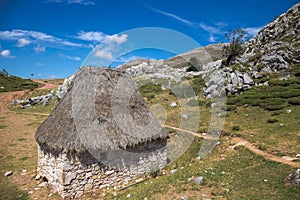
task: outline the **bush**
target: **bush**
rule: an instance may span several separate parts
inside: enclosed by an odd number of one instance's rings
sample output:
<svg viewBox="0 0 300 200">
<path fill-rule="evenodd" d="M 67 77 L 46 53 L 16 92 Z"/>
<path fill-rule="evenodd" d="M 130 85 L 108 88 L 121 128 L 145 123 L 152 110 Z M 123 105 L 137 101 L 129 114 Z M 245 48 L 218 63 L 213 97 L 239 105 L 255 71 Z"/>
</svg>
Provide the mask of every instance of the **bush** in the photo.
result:
<svg viewBox="0 0 300 200">
<path fill-rule="evenodd" d="M 237 106 L 233 105 L 227 105 L 226 107 L 226 111 L 235 111 L 237 108 Z"/>
<path fill-rule="evenodd" d="M 197 72 L 198 71 L 197 67 L 196 67 L 193 65 L 189 66 L 186 70 L 186 72 L 190 72 L 193 71 Z"/>
<path fill-rule="evenodd" d="M 241 130 L 240 126 L 236 125 L 238 126 L 233 126 L 232 129 L 234 131 L 240 131 Z"/>
<path fill-rule="evenodd" d="M 146 96 L 148 100 L 150 100 L 154 98 L 155 96 L 155 94 L 150 94 Z"/>
<path fill-rule="evenodd" d="M 229 31 L 225 36 L 229 43 L 229 45 L 225 45 L 223 48 L 223 53 L 227 60 L 226 61 L 226 66 L 232 65 L 231 64 L 232 62 L 243 50 L 242 44 L 245 42 L 246 38 L 246 31 L 240 28 L 238 28 L 234 30 L 229 30 Z"/>
<path fill-rule="evenodd" d="M 273 123 L 278 122 L 278 120 L 273 118 L 274 119 L 269 119 L 268 118 L 267 123 Z"/>
<path fill-rule="evenodd" d="M 288 102 L 292 105 L 300 105 L 300 96 L 296 97 L 295 97 L 288 99 Z"/>
</svg>

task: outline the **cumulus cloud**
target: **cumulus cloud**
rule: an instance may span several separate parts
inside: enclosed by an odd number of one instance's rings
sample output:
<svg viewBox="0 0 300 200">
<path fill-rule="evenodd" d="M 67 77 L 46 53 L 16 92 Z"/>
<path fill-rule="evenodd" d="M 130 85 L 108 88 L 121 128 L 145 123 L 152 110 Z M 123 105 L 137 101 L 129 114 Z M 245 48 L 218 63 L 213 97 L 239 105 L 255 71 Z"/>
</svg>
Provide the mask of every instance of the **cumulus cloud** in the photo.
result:
<svg viewBox="0 0 300 200">
<path fill-rule="evenodd" d="M 11 54 L 10 50 L 2 50 L 0 53 L 1 56 L 5 58 L 15 58 L 15 56 L 11 56 Z"/>
<path fill-rule="evenodd" d="M 112 60 L 113 58 L 112 51 L 110 49 L 106 48 L 102 49 L 96 50 L 95 55 L 96 56 L 100 58 L 106 59 L 108 60 Z"/>
<path fill-rule="evenodd" d="M 30 44 L 30 41 L 24 38 L 22 38 L 18 40 L 17 47 L 22 47 L 26 46 Z"/>
<path fill-rule="evenodd" d="M 22 46 L 30 41 L 30 43 L 40 44 L 41 45 L 46 46 L 50 46 L 56 48 L 63 47 L 61 46 L 78 47 L 85 47 L 81 44 L 75 43 L 56 37 L 42 32 L 26 30 L 14 30 L 10 31 L 0 31 L 0 39 L 5 40 L 19 41 L 18 42 L 18 44 Z M 26 38 L 28 39 L 23 39 Z"/>
<path fill-rule="evenodd" d="M 129 37 L 125 34 L 120 35 L 120 36 L 116 34 L 112 35 L 106 35 L 103 42 L 105 43 L 109 43 L 114 42 L 118 44 L 119 44 L 123 43 L 127 41 L 127 37 Z"/>
<path fill-rule="evenodd" d="M 59 53 L 58 55 L 63 58 L 65 58 L 76 61 L 80 61 L 82 59 L 80 57 L 76 56 L 71 56 Z"/>
<path fill-rule="evenodd" d="M 35 52 L 40 53 L 40 52 L 44 52 L 46 49 L 46 47 L 45 46 L 37 45 L 38 46 L 34 47 Z"/>
<path fill-rule="evenodd" d="M 112 35 L 107 35 L 102 32 L 92 31 L 87 32 L 83 31 L 80 31 L 76 37 L 76 38 L 81 40 L 94 42 L 105 43 L 115 43 L 120 44 L 126 42 L 128 36 L 125 34 L 120 35 L 116 34 Z"/>
<path fill-rule="evenodd" d="M 81 31 L 77 34 L 79 35 L 75 38 L 87 41 L 94 41 L 99 42 L 103 41 L 104 37 L 104 34 L 101 32 L 92 31 L 88 32 Z"/>
</svg>

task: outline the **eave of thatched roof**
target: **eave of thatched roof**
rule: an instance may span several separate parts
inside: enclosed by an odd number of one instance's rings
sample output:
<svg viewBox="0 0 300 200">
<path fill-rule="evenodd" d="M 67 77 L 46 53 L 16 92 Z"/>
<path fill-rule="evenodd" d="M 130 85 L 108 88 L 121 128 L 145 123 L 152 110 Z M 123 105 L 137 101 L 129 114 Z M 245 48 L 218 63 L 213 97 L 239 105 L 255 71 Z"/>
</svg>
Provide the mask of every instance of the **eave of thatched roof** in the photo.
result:
<svg viewBox="0 0 300 200">
<path fill-rule="evenodd" d="M 40 126 L 37 130 L 35 137 L 38 143 L 56 151 L 70 151 L 79 152 L 87 150 L 95 150 L 103 152 L 122 149 L 134 146 L 140 143 L 149 142 L 156 139 L 162 139 L 167 137 L 167 133 L 157 121 L 149 110 L 144 100 L 130 76 L 124 72 L 113 69 L 106 69 L 89 67 L 85 67 L 78 72 L 74 80 L 73 85 L 50 115 Z"/>
</svg>

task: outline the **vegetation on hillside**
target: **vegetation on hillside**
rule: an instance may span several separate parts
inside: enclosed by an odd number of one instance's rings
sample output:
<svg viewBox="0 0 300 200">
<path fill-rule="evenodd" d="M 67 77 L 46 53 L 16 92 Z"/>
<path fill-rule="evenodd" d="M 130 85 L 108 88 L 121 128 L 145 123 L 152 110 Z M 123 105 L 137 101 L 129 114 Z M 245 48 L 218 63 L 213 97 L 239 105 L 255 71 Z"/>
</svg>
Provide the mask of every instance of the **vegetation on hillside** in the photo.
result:
<svg viewBox="0 0 300 200">
<path fill-rule="evenodd" d="M 246 34 L 245 30 L 241 29 L 242 28 L 238 28 L 234 30 L 229 30 L 227 34 L 225 36 L 227 40 L 229 43 L 229 45 L 224 45 L 223 48 L 223 53 L 226 59 L 226 61 L 225 65 L 227 66 L 231 65 L 233 60 L 243 51 L 243 46 L 241 45 L 245 42 L 246 38 Z"/>
<path fill-rule="evenodd" d="M 39 85 L 40 84 L 36 83 L 29 79 L 23 79 L 19 77 L 10 75 L 8 73 L 5 69 L 1 69 L 3 70 L 0 73 L 0 92 L 6 92 L 23 90 L 28 89 L 32 90 L 38 87 Z"/>
</svg>

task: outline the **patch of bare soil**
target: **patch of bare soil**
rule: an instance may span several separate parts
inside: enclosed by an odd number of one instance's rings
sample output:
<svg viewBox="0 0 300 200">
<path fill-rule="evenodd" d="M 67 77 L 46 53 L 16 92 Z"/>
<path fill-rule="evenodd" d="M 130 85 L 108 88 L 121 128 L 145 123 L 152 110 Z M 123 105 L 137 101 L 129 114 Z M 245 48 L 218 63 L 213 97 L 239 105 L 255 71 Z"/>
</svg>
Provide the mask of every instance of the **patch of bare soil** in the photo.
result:
<svg viewBox="0 0 300 200">
<path fill-rule="evenodd" d="M 43 86 L 37 89 L 51 89 L 59 87 L 58 86 L 58 84 L 48 83 L 42 80 L 33 80 L 33 81 L 38 83 L 43 84 Z"/>
</svg>

